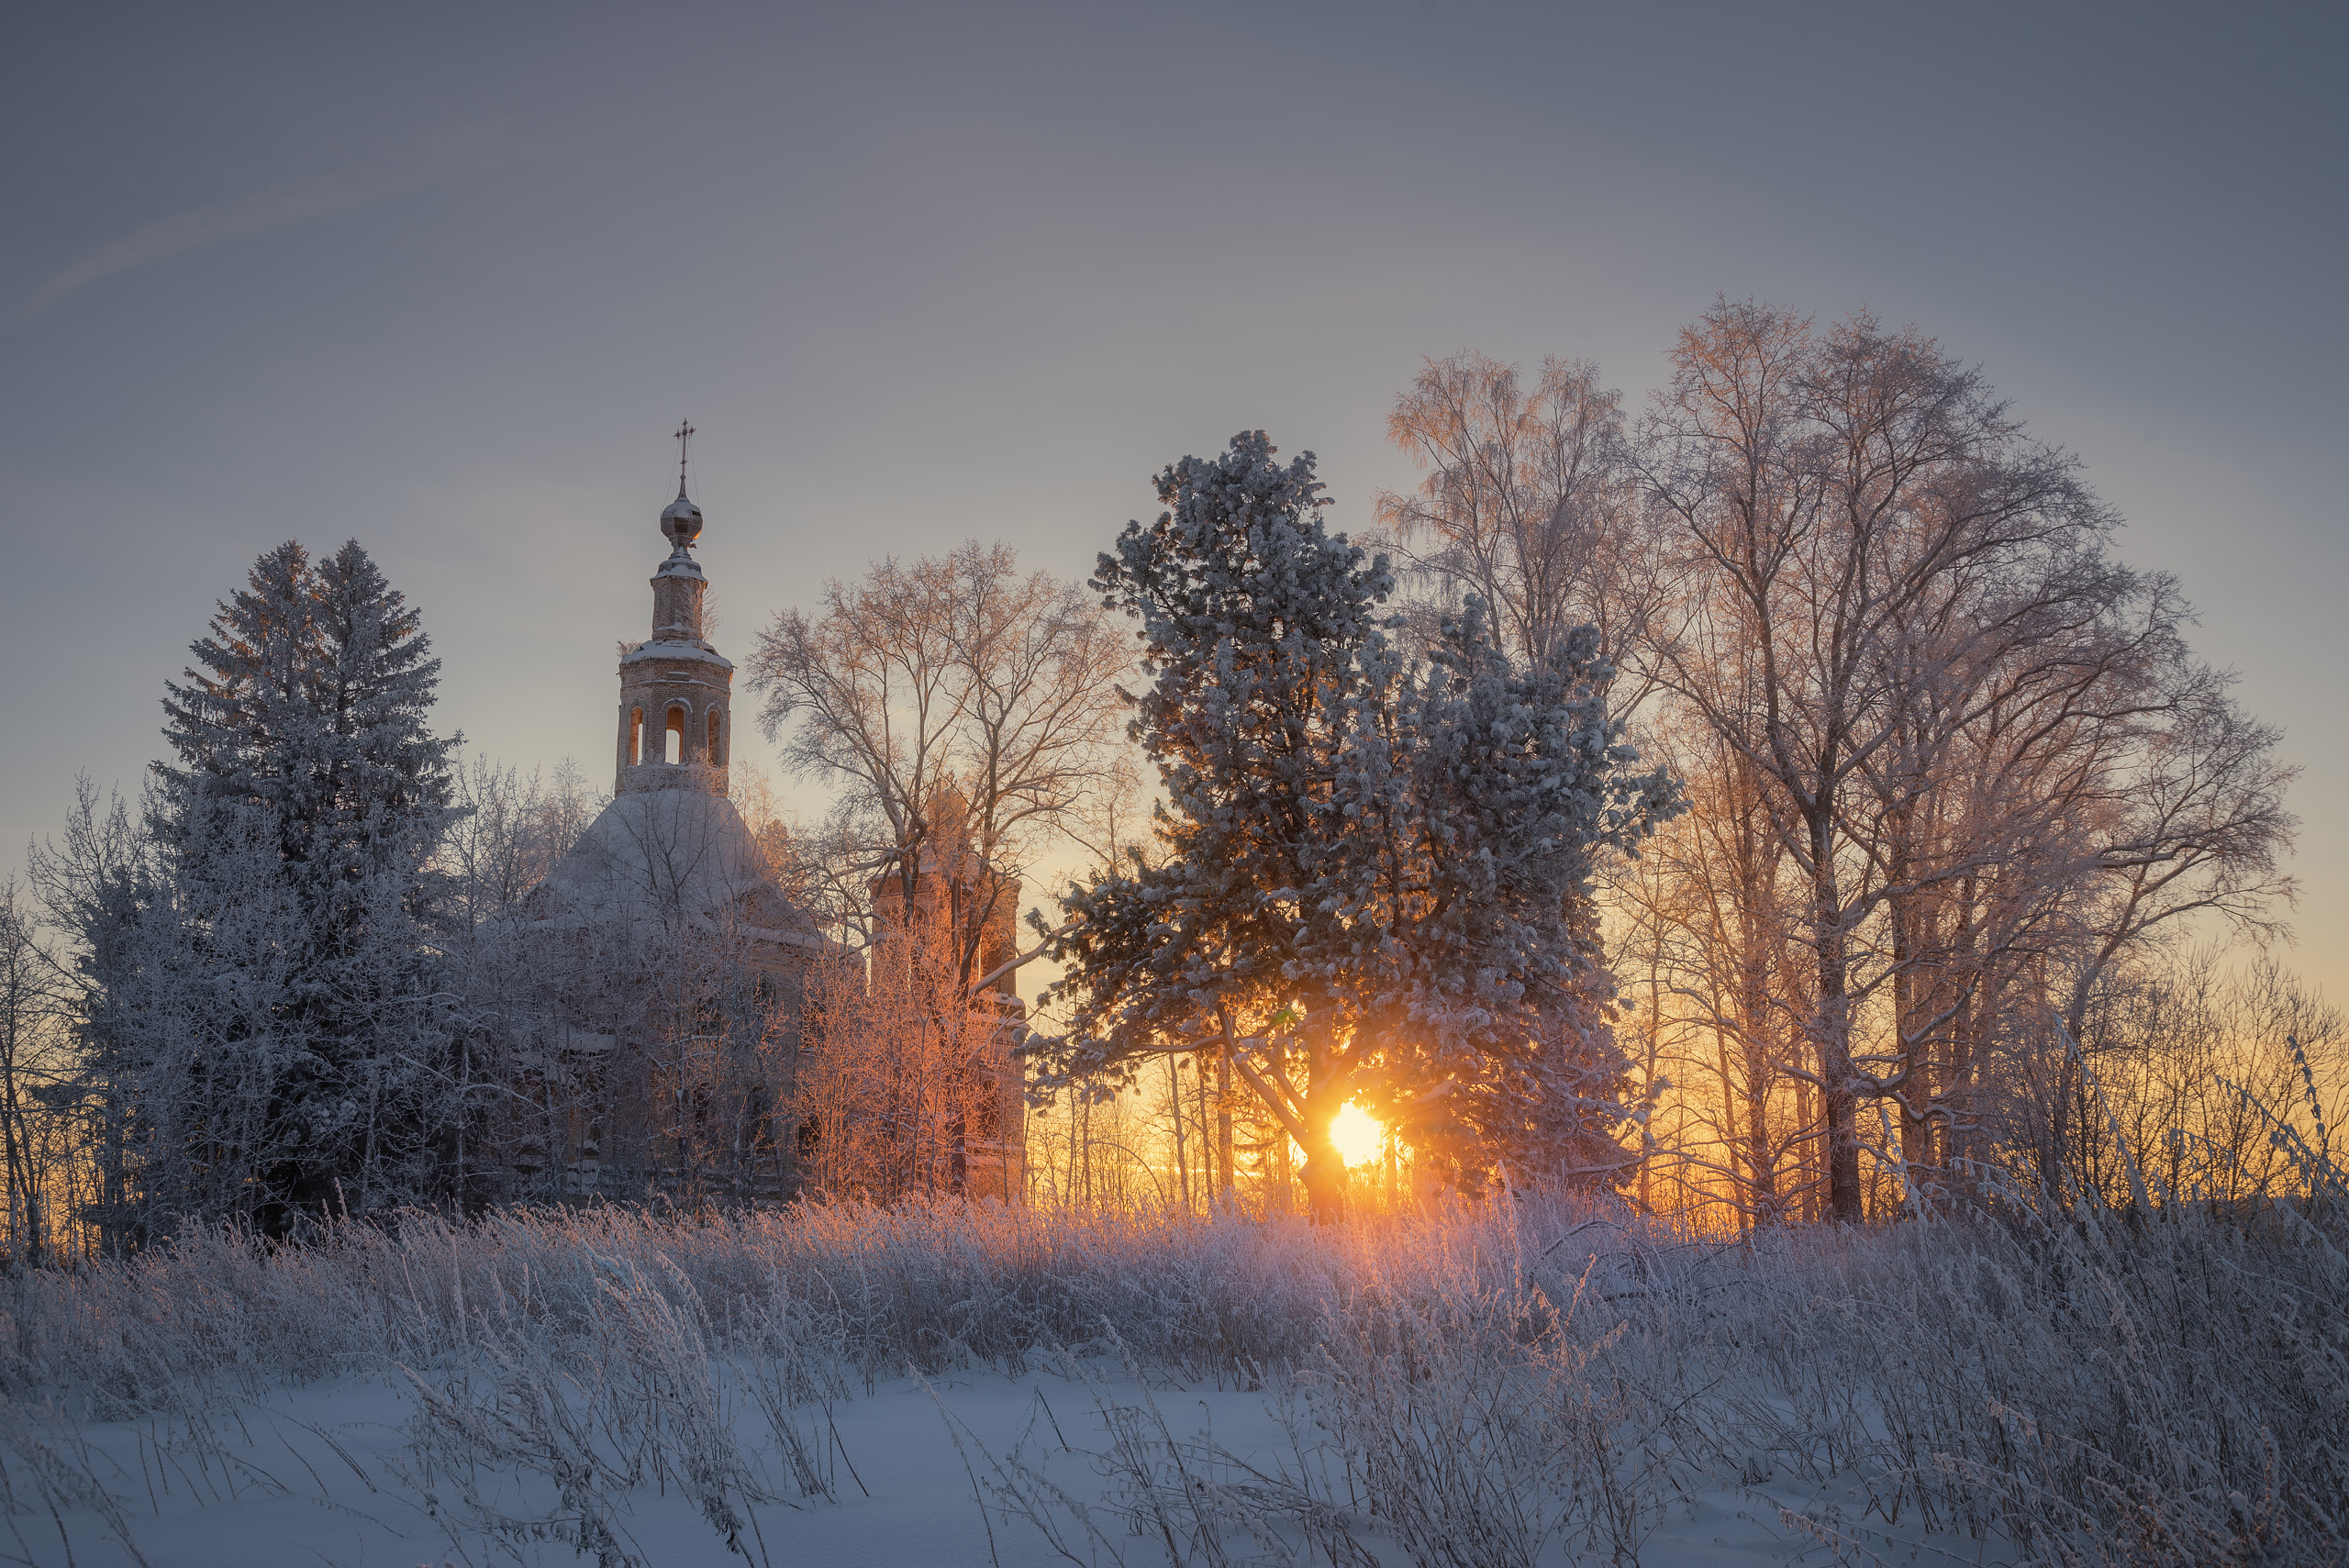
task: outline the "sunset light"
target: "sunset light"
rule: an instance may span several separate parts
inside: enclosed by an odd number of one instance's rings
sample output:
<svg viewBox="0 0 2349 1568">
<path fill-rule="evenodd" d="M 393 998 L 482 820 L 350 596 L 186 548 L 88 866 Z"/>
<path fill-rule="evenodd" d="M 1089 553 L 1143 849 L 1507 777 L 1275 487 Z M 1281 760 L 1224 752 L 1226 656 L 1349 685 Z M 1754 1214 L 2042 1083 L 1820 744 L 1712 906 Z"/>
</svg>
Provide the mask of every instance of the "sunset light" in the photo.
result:
<svg viewBox="0 0 2349 1568">
<path fill-rule="evenodd" d="M 2349 523 L 2344 517 L 2349 5 L 1347 4 L 210 6 L 12 10 L 0 77 L 0 1567 L 39 1562 L 470 1563 L 547 1543 L 627 1563 L 1468 1562 L 1878 1561 L 2349 1568 Z"/>
<path fill-rule="evenodd" d="M 1358 1106 L 1348 1104 L 1341 1108 L 1330 1126 L 1332 1141 L 1341 1159 L 1350 1166 L 1364 1164 L 1375 1159 L 1380 1153 L 1385 1134 L 1383 1125 Z"/>
</svg>

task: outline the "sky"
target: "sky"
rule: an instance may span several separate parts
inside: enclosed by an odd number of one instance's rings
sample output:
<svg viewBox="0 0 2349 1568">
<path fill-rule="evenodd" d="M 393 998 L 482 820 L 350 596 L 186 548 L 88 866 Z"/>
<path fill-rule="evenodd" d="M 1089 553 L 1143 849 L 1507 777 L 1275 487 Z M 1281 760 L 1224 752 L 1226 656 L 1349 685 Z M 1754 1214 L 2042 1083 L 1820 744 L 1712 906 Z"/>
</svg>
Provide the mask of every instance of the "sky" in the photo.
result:
<svg viewBox="0 0 2349 1568">
<path fill-rule="evenodd" d="M 1374 492 L 1416 482 L 1383 419 L 1423 359 L 1472 348 L 1513 361 L 1587 355 L 1639 409 L 1677 331 L 1720 295 L 1915 324 L 1984 373 L 2039 438 L 2071 450 L 2127 522 L 2122 557 L 2176 575 L 2201 613 L 2196 641 L 2300 765 L 2298 944 L 2279 956 L 2338 1001 L 2349 997 L 2349 741 L 2343 734 L 2349 538 L 2337 477 L 2348 397 L 2345 13 L 2319 6 L 1274 4 L 1258 5 L 53 6 L 14 17 L 0 59 L 0 873 L 64 819 L 78 774 L 132 792 L 160 740 L 161 687 L 258 553 L 291 537 L 322 550 L 356 537 L 421 611 L 443 666 L 439 723 L 502 762 L 607 765 L 618 639 L 643 637 L 679 419 L 690 416 L 717 644 L 740 662 L 759 625 L 879 558 L 1003 539 L 1030 565 L 1080 577 L 1128 517 L 1153 512 L 1151 475 L 1247 428 L 1319 455 L 1339 527 L 1365 528 Z M 737 760 L 774 760 L 743 723 Z"/>
</svg>

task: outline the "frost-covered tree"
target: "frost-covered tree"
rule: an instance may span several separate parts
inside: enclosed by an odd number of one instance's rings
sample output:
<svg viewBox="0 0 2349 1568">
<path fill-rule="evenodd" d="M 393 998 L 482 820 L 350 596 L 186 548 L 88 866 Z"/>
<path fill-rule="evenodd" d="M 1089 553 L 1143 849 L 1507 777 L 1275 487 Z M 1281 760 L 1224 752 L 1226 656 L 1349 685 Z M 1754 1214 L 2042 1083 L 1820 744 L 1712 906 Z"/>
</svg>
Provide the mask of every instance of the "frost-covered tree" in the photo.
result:
<svg viewBox="0 0 2349 1568">
<path fill-rule="evenodd" d="M 10 1264 L 40 1262 L 53 1251 L 56 1229 L 71 1217 L 62 1213 L 60 1151 L 68 1130 L 58 1112 L 56 1090 L 62 1064 L 56 1042 L 60 1013 L 54 962 L 12 877 L 0 884 L 0 1189 L 5 1189 L 6 1218 L 0 1220 L 0 1253 Z"/>
<path fill-rule="evenodd" d="M 316 564 L 292 542 L 264 554 L 192 649 L 196 662 L 163 701 L 174 763 L 157 764 L 136 837 L 107 829 L 85 798 L 79 829 L 37 864 L 55 914 L 77 942 L 85 990 L 85 1085 L 105 1107 L 118 1173 L 118 1223 L 145 1230 L 185 1218 L 247 1219 L 275 1235 L 324 1213 L 367 1212 L 431 1197 L 449 1100 L 447 1004 L 433 948 L 442 886 L 431 858 L 452 816 L 449 755 L 456 740 L 435 738 L 426 724 L 439 673 L 417 616 L 354 541 Z M 84 866 L 76 843 L 105 851 Z"/>
<path fill-rule="evenodd" d="M 2059 1162 L 2065 1100 L 2085 1089 L 2044 1021 L 2054 1008 L 2077 1038 L 2087 996 L 2106 970 L 2202 912 L 2261 932 L 2293 889 L 2278 862 L 2292 830 L 2272 732 L 2243 714 L 2185 646 L 2190 609 L 2166 577 L 2129 570 L 2109 553 L 2117 521 L 2069 453 L 2034 439 L 1983 377 L 1915 328 L 1889 329 L 1863 309 L 1822 329 L 1793 310 L 1723 300 L 1683 332 L 1633 455 L 1650 503 L 1668 519 L 1679 602 L 1633 651 L 1659 688 L 1664 717 L 1716 774 L 1699 797 L 1736 817 L 1685 842 L 1717 895 L 1735 894 L 1735 917 L 1717 920 L 1712 896 L 1691 904 L 1714 949 L 1703 1028 L 1753 1066 L 1721 1073 L 1723 1095 L 1749 1095 L 1744 1205 L 1760 1217 L 1781 1207 L 1764 1118 L 1769 1077 L 1793 1079 L 1803 1140 L 1820 1142 L 1827 1213 L 1846 1223 L 1865 1218 L 1872 1186 L 1864 1144 L 1913 1196 L 1920 1171 L 1953 1183 L 1990 1151 L 1998 1099 L 2017 1093 L 2045 1109 L 2044 1170 Z"/>
<path fill-rule="evenodd" d="M 1022 575 L 1008 547 L 970 542 L 941 557 L 877 562 L 860 582 L 826 584 L 819 612 L 783 611 L 762 631 L 750 661 L 750 686 L 766 696 L 760 721 L 793 772 L 830 782 L 840 792 L 823 834 L 801 840 L 815 906 L 851 941 L 876 952 L 905 937 L 905 914 L 942 900 L 951 916 L 925 953 L 952 950 L 953 962 L 915 966 L 934 993 L 927 1008 L 934 1038 L 915 1057 L 963 1050 L 976 1006 L 992 1027 L 1024 955 L 1003 950 L 998 936 L 1015 930 L 1024 872 L 1041 855 L 1063 843 L 1126 785 L 1131 767 L 1111 742 L 1120 708 L 1112 683 L 1128 662 L 1127 650 L 1084 591 L 1041 572 Z M 966 1127 L 955 1111 L 952 1147 L 992 1136 Z M 972 1060 L 973 1083 L 995 1081 L 995 1068 Z M 894 1024 L 875 1037 L 900 1040 Z"/>
<path fill-rule="evenodd" d="M 419 619 L 355 540 L 314 566 L 297 542 L 288 541 L 258 560 L 246 587 L 220 606 L 208 635 L 191 646 L 200 666 L 186 671 L 187 684 L 167 683 L 165 736 L 181 765 L 157 767 L 174 802 L 227 801 L 264 810 L 276 833 L 289 884 L 298 888 L 320 932 L 362 933 L 369 879 L 388 870 L 403 876 L 402 902 L 420 917 L 429 907 L 434 884 L 421 871 L 451 818 L 450 757 L 459 741 L 433 738 L 426 725 L 440 673 Z"/>
<path fill-rule="evenodd" d="M 976 884 L 985 903 L 961 920 L 956 982 L 966 992 L 985 978 L 980 933 L 999 915 L 991 899 L 1014 895 L 1023 871 L 1080 821 L 1094 792 L 1119 787 L 1125 763 L 1109 744 L 1119 707 L 1111 684 L 1126 666 L 1127 651 L 1083 591 L 1041 572 L 1022 576 L 1008 548 L 968 542 L 944 557 L 881 561 L 859 583 L 827 583 L 820 614 L 782 611 L 760 635 L 749 663 L 751 687 L 765 695 L 760 721 L 793 772 L 839 787 L 831 830 L 841 885 L 823 902 L 861 941 L 878 941 L 887 922 L 876 919 L 869 895 L 876 873 L 890 879 L 898 906 L 911 908 L 926 896 L 925 876 L 970 853 L 994 875 Z"/>
<path fill-rule="evenodd" d="M 1489 639 L 1481 602 L 1473 598 L 1386 715 L 1365 714 L 1340 773 L 1341 790 L 1394 803 L 1339 814 L 1370 818 L 1374 830 L 1353 848 L 1359 913 L 1350 926 L 1377 932 L 1389 950 L 1377 969 L 1360 975 L 1375 1029 L 1386 1040 L 1388 1089 L 1375 1107 L 1469 1176 L 1495 1158 L 1527 1174 L 1611 1179 L 1627 1162 L 1614 1137 L 1624 1117 L 1625 1061 L 1609 1025 L 1615 984 L 1599 941 L 1595 878 L 1603 853 L 1631 849 L 1679 808 L 1679 793 L 1664 771 L 1631 772 L 1638 758 L 1607 712 L 1611 667 L 1598 658 L 1597 628 L 1571 628 L 1528 664 L 1514 664 Z"/>
<path fill-rule="evenodd" d="M 1594 854 L 1641 836 L 1672 799 L 1661 775 L 1637 777 L 1602 706 L 1606 674 L 1586 635 L 1562 639 L 1552 656 L 1520 671 L 1490 643 L 1481 606 L 1448 624 L 1434 660 L 1414 672 L 1388 636 L 1389 568 L 1325 528 L 1311 453 L 1281 466 L 1263 432 L 1243 432 L 1216 459 L 1186 458 L 1160 474 L 1157 522 L 1129 525 L 1094 584 L 1139 622 L 1150 685 L 1134 695 L 1133 735 L 1158 766 L 1167 798 L 1156 826 L 1162 852 L 1068 894 L 1073 927 L 1056 944 L 1077 1027 L 1066 1040 L 1039 1047 L 1046 1084 L 1128 1083 L 1152 1054 L 1219 1049 L 1306 1151 L 1305 1186 L 1317 1216 L 1342 1207 L 1343 1173 L 1329 1128 L 1344 1102 L 1364 1099 L 1408 1137 L 1472 1176 L 1496 1157 L 1527 1167 L 1584 1166 L 1611 1122 L 1620 1059 L 1604 1023 L 1609 987 L 1599 959 L 1587 882 Z"/>
<path fill-rule="evenodd" d="M 1437 602 L 1455 606 L 1470 595 L 1485 600 L 1497 642 L 1514 658 L 1530 659 L 1584 625 L 1597 627 L 1600 656 L 1618 664 L 1669 607 L 1669 580 L 1661 564 L 1656 515 L 1641 502 L 1632 477 L 1619 393 L 1603 386 L 1594 362 L 1547 357 L 1531 386 L 1521 384 L 1518 366 L 1465 351 L 1428 362 L 1389 409 L 1387 438 L 1428 472 L 1416 491 L 1376 495 L 1375 509 Z M 1636 706 L 1637 681 L 1610 694 L 1620 712 Z"/>
</svg>

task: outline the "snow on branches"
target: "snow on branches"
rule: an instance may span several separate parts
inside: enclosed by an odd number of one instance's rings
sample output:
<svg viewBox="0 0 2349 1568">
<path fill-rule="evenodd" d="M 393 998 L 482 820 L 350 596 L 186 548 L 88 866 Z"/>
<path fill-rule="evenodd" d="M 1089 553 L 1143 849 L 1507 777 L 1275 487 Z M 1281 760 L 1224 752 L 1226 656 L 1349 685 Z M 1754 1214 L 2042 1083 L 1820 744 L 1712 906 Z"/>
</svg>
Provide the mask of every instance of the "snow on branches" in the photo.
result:
<svg viewBox="0 0 2349 1568">
<path fill-rule="evenodd" d="M 1129 525 L 1094 580 L 1108 603 L 1139 620 L 1149 685 L 1133 695 L 1133 734 L 1159 767 L 1167 799 L 1157 824 L 1162 853 L 1071 890 L 1063 904 L 1078 923 L 1054 948 L 1070 971 L 1058 994 L 1075 1003 L 1076 1030 L 1036 1048 L 1045 1086 L 1130 1081 L 1140 1061 L 1164 1051 L 1227 1050 L 1307 1151 L 1307 1191 L 1318 1213 L 1335 1212 L 1342 1173 L 1327 1130 L 1341 1104 L 1354 1098 L 1472 1183 L 1501 1160 L 1524 1172 L 1611 1167 L 1623 1061 L 1605 1023 L 1612 987 L 1602 965 L 1589 879 L 1598 854 L 1632 846 L 1678 805 L 1664 773 L 1639 774 L 1603 700 L 1611 673 L 1584 632 L 1522 669 L 1494 646 L 1481 604 L 1448 622 L 1433 656 L 1415 669 L 1391 633 L 1389 566 L 1325 529 L 1311 453 L 1280 465 L 1263 432 L 1242 432 L 1214 460 L 1186 459 L 1159 476 L 1160 518 Z"/>
</svg>

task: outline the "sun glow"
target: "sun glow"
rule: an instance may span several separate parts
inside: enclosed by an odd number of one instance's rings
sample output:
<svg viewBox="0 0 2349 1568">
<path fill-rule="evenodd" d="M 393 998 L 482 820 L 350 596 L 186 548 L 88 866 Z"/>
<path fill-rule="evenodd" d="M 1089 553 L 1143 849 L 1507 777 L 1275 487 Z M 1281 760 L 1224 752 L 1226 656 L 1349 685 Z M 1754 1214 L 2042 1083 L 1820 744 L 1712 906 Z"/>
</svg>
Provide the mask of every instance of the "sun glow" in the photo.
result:
<svg viewBox="0 0 2349 1568">
<path fill-rule="evenodd" d="M 1331 1140 L 1341 1158 L 1350 1166 L 1362 1164 L 1376 1159 L 1382 1151 L 1385 1130 L 1379 1122 L 1358 1106 L 1349 1104 L 1341 1107 L 1330 1125 Z"/>
</svg>

